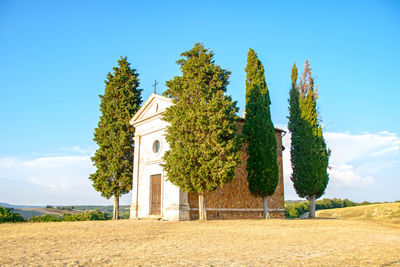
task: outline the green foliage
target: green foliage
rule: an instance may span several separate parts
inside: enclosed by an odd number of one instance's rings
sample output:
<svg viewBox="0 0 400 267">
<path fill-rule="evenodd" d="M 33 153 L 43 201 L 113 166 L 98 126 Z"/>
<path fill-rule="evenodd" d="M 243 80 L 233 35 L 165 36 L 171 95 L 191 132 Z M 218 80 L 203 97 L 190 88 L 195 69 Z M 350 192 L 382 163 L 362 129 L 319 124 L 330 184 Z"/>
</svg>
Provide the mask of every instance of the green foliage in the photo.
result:
<svg viewBox="0 0 400 267">
<path fill-rule="evenodd" d="M 238 110 L 231 97 L 225 95 L 228 79 L 230 72 L 214 64 L 213 53 L 207 49 L 200 43 L 196 43 L 192 50 L 180 54 L 184 58 L 177 61 L 183 76 L 177 76 L 166 82 L 167 88 L 164 95 L 171 98 L 174 104 L 163 113 L 163 119 L 169 123 L 166 132 L 166 139 L 170 146 L 170 150 L 165 153 L 164 158 L 165 163 L 163 166 L 168 176 L 168 180 L 185 191 L 202 193 L 214 190 L 222 184 L 231 182 L 234 177 L 234 169 L 238 165 L 240 144 L 237 134 L 237 125 L 238 119 L 235 114 Z"/>
<path fill-rule="evenodd" d="M 135 69 L 131 68 L 126 57 L 118 60 L 118 67 L 113 68 L 113 74 L 108 73 L 104 95 L 100 95 L 101 102 L 100 107 L 101 115 L 100 120 L 94 134 L 94 141 L 100 146 L 92 158 L 93 164 L 97 167 L 96 172 L 90 175 L 94 188 L 101 193 L 102 196 L 108 199 L 112 196 L 119 197 L 123 194 L 128 193 L 132 188 L 132 177 L 134 146 L 133 140 L 134 132 L 134 128 L 129 125 L 129 121 L 139 108 L 142 102 L 138 76 Z"/>
<path fill-rule="evenodd" d="M 310 205 L 308 201 L 303 201 L 301 202 L 297 202 L 291 203 L 289 204 L 285 203 L 285 214 L 287 218 L 297 218 L 302 214 L 309 211 L 309 209 Z"/>
<path fill-rule="evenodd" d="M 355 206 L 362 205 L 362 203 L 359 203 L 353 202 L 347 199 L 342 200 L 342 199 L 333 198 L 333 199 L 324 198 L 324 199 L 316 201 L 316 210 L 330 209 L 339 208 L 350 207 Z M 285 203 L 285 213 L 287 218 L 297 218 L 302 214 L 309 211 L 310 209 L 310 203 L 307 201 L 300 201 L 302 202 Z"/>
<path fill-rule="evenodd" d="M 327 169 L 329 161 L 330 151 L 326 146 L 322 133 L 322 128 L 319 123 L 316 100 L 318 96 L 314 88 L 314 82 L 311 76 L 311 70 L 307 61 L 302 75 L 302 79 L 297 84 L 297 68 L 295 64 L 292 69 L 291 77 L 292 81 L 292 87 L 290 91 L 289 106 L 289 122 L 288 127 L 291 134 L 291 160 L 293 172 L 291 177 L 296 191 L 299 196 L 309 198 L 314 195 L 318 198 L 323 195 L 329 180 Z"/>
<path fill-rule="evenodd" d="M 80 221 L 99 220 L 106 220 L 111 219 L 111 216 L 107 213 L 100 212 L 99 210 L 94 210 L 96 211 L 85 211 L 84 213 L 70 214 L 64 214 L 62 218 L 63 221 Z"/>
<path fill-rule="evenodd" d="M 359 204 L 361 205 L 368 205 L 373 204 L 373 203 L 366 201 L 364 201 Z"/>
<path fill-rule="evenodd" d="M 299 211 L 294 204 L 285 204 L 285 214 L 286 218 L 298 218 L 300 216 L 300 212 Z"/>
<path fill-rule="evenodd" d="M 4 207 L 0 207 L 0 223 L 4 223 L 11 222 L 13 223 L 18 222 L 23 222 L 26 220 L 19 214 L 14 212 L 13 213 L 11 209 Z"/>
<path fill-rule="evenodd" d="M 74 207 L 72 206 L 62 206 L 57 208 L 61 210 L 66 210 L 70 211 L 74 210 Z"/>
<path fill-rule="evenodd" d="M 316 209 L 319 210 L 326 209 L 341 208 L 355 206 L 359 205 L 358 203 L 350 201 L 351 200 L 345 199 L 344 200 L 335 198 L 333 199 L 324 198 L 324 199 L 317 201 L 316 202 Z"/>
<path fill-rule="evenodd" d="M 55 215 L 54 215 L 44 214 L 46 215 L 38 216 L 34 216 L 28 219 L 28 222 L 58 222 L 62 221 L 62 218 Z"/>
<path fill-rule="evenodd" d="M 118 218 L 123 219 L 129 219 L 130 215 L 130 211 L 124 211 L 126 212 L 122 212 L 118 215 L 121 216 Z"/>
<path fill-rule="evenodd" d="M 247 151 L 248 152 L 247 165 L 248 178 L 250 192 L 254 195 L 263 197 L 273 195 L 279 180 L 279 171 L 277 161 L 277 146 L 274 126 L 271 119 L 270 108 L 271 103 L 268 88 L 265 79 L 264 68 L 254 51 L 251 48 L 248 53 L 247 64 L 245 71 L 247 72 L 246 81 L 246 114 L 243 132 L 244 137 L 248 144 Z"/>
</svg>

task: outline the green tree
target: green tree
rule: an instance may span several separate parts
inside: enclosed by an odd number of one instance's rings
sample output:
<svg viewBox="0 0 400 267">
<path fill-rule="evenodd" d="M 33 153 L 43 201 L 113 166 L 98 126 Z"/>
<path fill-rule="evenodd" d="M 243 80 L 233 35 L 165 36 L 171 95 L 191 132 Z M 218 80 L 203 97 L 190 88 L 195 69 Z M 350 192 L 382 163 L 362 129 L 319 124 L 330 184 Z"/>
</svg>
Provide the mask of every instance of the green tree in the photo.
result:
<svg viewBox="0 0 400 267">
<path fill-rule="evenodd" d="M 289 101 L 289 122 L 288 127 L 291 134 L 291 163 L 293 171 L 291 178 L 293 182 L 295 190 L 300 197 L 306 197 L 310 202 L 310 209 L 309 218 L 315 218 L 315 200 L 323 195 L 328 183 L 329 179 L 327 171 L 329 161 L 330 151 L 327 147 L 322 132 L 322 128 L 319 122 L 316 100 L 318 97 L 318 89 L 314 90 L 314 82 L 311 73 L 311 69 L 307 59 L 301 79 L 297 82 L 298 75 L 296 65 L 293 66 L 291 74 L 292 84 Z"/>
<path fill-rule="evenodd" d="M 240 161 L 238 153 L 240 146 L 239 138 L 237 134 L 237 126 L 238 120 L 236 102 L 232 101 L 231 97 L 225 95 L 228 79 L 230 72 L 214 64 L 213 53 L 207 49 L 200 43 L 196 43 L 192 50 L 180 54 L 183 58 L 177 61 L 182 74 L 166 82 L 167 88 L 164 95 L 171 98 L 174 104 L 166 110 L 162 118 L 170 124 L 166 131 L 166 138 L 171 148 L 164 156 L 164 167 L 170 181 L 185 191 L 199 193 L 199 220 L 207 220 L 205 197 L 205 193 L 216 189 L 221 185 L 231 182 L 235 175 L 234 170 Z"/>
<path fill-rule="evenodd" d="M 248 145 L 247 150 L 248 155 L 247 162 L 247 178 L 249 185 L 250 192 L 256 196 L 264 197 L 264 218 L 270 219 L 270 214 L 268 206 L 268 199 L 274 193 L 279 180 L 279 172 L 277 160 L 277 146 L 274 126 L 271 119 L 270 108 L 271 100 L 270 102 L 269 91 L 265 79 L 264 68 L 260 60 L 258 60 L 257 55 L 251 48 L 248 53 L 247 64 L 245 69 L 246 73 L 246 106 L 245 111 L 246 113 L 243 134 Z"/>
<path fill-rule="evenodd" d="M 25 220 L 20 214 L 12 211 L 13 210 L 5 207 L 0 207 L 0 223 L 13 222 L 13 223 L 18 222 L 24 222 Z"/>
<path fill-rule="evenodd" d="M 119 199 L 121 195 L 129 192 L 132 188 L 132 179 L 133 163 L 134 145 L 133 141 L 134 129 L 129 125 L 129 121 L 139 108 L 142 102 L 141 94 L 142 90 L 138 88 L 139 84 L 138 74 L 135 69 L 131 68 L 126 57 L 122 58 L 118 60 L 118 66 L 113 68 L 113 74 L 108 73 L 107 77 L 104 95 L 100 95 L 101 102 L 100 107 L 101 116 L 97 128 L 95 128 L 94 139 L 99 147 L 92 158 L 93 165 L 97 167 L 96 172 L 90 175 L 94 188 L 101 193 L 102 196 L 108 199 L 114 196 L 114 206 L 113 219 L 118 219 L 119 213 Z"/>
</svg>

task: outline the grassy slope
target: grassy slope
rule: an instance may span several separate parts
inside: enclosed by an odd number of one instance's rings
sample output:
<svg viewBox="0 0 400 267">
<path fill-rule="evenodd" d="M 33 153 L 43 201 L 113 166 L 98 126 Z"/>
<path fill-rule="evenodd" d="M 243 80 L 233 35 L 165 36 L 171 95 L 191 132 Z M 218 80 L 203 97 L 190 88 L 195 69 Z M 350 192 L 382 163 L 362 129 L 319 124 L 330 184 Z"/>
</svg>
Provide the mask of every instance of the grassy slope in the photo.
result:
<svg viewBox="0 0 400 267">
<path fill-rule="evenodd" d="M 336 218 L 358 220 L 369 220 L 382 222 L 387 223 L 395 223 L 400 224 L 400 203 L 386 203 L 382 204 L 377 204 L 351 207 L 334 209 L 324 210 L 317 211 L 317 217 L 322 218 Z"/>
</svg>

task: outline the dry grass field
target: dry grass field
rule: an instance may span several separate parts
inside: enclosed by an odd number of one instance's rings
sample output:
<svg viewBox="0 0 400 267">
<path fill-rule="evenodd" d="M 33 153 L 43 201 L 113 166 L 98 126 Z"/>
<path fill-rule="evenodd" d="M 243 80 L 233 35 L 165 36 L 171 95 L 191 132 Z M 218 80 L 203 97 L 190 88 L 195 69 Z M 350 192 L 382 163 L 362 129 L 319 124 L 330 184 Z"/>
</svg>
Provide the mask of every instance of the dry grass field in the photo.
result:
<svg viewBox="0 0 400 267">
<path fill-rule="evenodd" d="M 324 210 L 317 211 L 317 217 L 332 218 L 336 218 L 358 220 L 370 220 L 385 223 L 396 223 L 400 225 L 400 203 L 386 203 L 382 204 L 378 204 L 362 206 Z"/>
<path fill-rule="evenodd" d="M 26 265 L 59 266 L 77 266 L 118 265 L 122 266 L 143 265 L 201 265 L 260 266 L 264 265 L 275 266 L 299 266 L 303 265 L 324 266 L 400 266 L 400 226 L 396 224 L 384 224 L 372 221 L 330 219 L 298 220 L 241 220 L 200 222 L 196 221 L 180 222 L 122 220 L 116 222 L 112 221 L 38 223 L 0 224 L 0 266 Z"/>
</svg>

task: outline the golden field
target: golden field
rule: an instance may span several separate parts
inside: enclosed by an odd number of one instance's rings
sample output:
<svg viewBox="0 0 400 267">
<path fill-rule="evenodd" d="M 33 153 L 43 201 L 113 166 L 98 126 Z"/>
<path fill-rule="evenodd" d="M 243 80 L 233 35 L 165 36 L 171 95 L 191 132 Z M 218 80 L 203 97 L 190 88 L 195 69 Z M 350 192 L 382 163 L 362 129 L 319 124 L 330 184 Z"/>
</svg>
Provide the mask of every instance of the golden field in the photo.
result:
<svg viewBox="0 0 400 267">
<path fill-rule="evenodd" d="M 330 218 L 350 219 L 355 220 L 368 220 L 380 222 L 385 223 L 396 223 L 400 225 L 400 203 L 385 203 L 383 204 L 378 204 L 343 208 L 324 210 L 317 211 L 317 217 Z"/>
<path fill-rule="evenodd" d="M 0 224 L 0 266 L 26 265 L 59 266 L 77 266 L 118 265 L 122 266 L 147 265 L 223 265 L 240 266 L 245 265 L 260 266 L 264 265 L 277 266 L 299 266 L 303 265 L 322 266 L 400 266 L 400 226 L 396 224 L 385 224 L 369 221 L 333 219 L 297 220 L 237 220 L 198 222 L 200 221 L 174 222 L 138 220 L 36 223 Z"/>
</svg>

